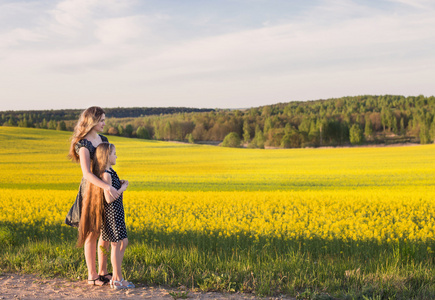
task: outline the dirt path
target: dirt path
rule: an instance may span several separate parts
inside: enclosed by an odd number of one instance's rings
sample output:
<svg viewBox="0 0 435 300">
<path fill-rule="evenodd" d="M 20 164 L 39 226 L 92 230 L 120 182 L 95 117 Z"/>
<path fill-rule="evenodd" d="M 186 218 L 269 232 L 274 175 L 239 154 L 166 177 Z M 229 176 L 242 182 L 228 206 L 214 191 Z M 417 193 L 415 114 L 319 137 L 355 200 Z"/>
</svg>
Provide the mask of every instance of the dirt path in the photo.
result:
<svg viewBox="0 0 435 300">
<path fill-rule="evenodd" d="M 176 299 L 169 293 L 177 293 L 180 297 L 183 292 L 176 289 L 138 285 L 135 289 L 125 290 L 114 290 L 107 286 L 100 287 L 88 285 L 86 281 L 71 281 L 64 279 L 53 278 L 47 279 L 35 275 L 23 274 L 0 274 L 0 299 L 62 299 L 66 300 L 73 299 L 146 299 L 167 300 Z M 216 299 L 220 300 L 227 299 L 295 299 L 287 297 L 276 297 L 260 298 L 253 295 L 243 294 L 237 293 L 233 294 L 217 293 L 213 292 L 207 293 L 188 291 L 187 299 L 200 299 L 209 300 Z"/>
</svg>

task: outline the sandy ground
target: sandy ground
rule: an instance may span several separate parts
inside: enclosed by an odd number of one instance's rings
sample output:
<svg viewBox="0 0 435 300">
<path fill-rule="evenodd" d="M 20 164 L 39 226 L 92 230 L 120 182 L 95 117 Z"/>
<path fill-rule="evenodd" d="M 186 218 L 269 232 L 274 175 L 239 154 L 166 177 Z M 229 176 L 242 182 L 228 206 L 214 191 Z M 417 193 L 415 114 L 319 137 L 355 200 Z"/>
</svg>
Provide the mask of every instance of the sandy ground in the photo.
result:
<svg viewBox="0 0 435 300">
<path fill-rule="evenodd" d="M 210 292 L 206 293 L 191 291 L 183 291 L 175 289 L 156 287 L 152 287 L 136 284 L 136 289 L 122 290 L 113 290 L 107 285 L 100 287 L 87 284 L 87 281 L 71 281 L 64 279 L 53 278 L 47 279 L 35 275 L 23 274 L 0 274 L 0 299 L 62 299 L 66 300 L 73 299 L 152 299 L 160 300 L 167 299 L 176 299 L 169 293 L 174 293 L 179 296 L 183 293 L 187 294 L 187 299 L 203 299 L 207 300 L 216 299 L 294 299 L 287 297 L 276 297 L 260 298 L 253 295 L 236 293 L 230 294 Z M 184 299 L 180 297 L 178 299 Z"/>
</svg>

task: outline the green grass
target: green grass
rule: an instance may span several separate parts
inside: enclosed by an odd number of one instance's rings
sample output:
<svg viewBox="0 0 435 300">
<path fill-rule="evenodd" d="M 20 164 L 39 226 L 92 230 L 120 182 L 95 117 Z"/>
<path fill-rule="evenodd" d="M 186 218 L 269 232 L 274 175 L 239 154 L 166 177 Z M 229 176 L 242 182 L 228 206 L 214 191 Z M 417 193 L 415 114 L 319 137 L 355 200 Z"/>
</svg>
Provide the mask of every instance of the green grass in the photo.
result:
<svg viewBox="0 0 435 300">
<path fill-rule="evenodd" d="M 349 252 L 345 250 L 351 246 L 339 241 L 331 241 L 328 246 L 338 252 L 341 248 L 345 253 L 323 253 L 313 250 L 320 245 L 325 245 L 324 241 L 319 240 L 305 241 L 293 241 L 278 250 L 270 249 L 266 240 L 244 248 L 235 246 L 231 249 L 219 246 L 229 242 L 224 239 L 216 240 L 206 236 L 164 236 L 156 234 L 156 240 L 151 242 L 140 242 L 138 233 L 130 236 L 132 243 L 127 250 L 123 268 L 127 279 L 146 284 L 176 286 L 182 285 L 206 291 L 230 291 L 254 292 L 260 295 L 288 294 L 306 299 L 330 296 L 345 299 L 363 299 L 373 297 L 384 299 L 430 299 L 434 298 L 433 263 L 429 264 L 427 258 L 419 255 L 422 245 L 414 245 L 409 253 L 397 253 L 393 244 L 388 247 L 362 242 L 357 251 Z M 75 239 L 74 229 L 58 226 L 39 230 L 41 224 L 35 224 L 30 236 L 29 228 L 19 228 L 13 235 L 13 240 L 18 241 L 15 245 L 8 244 L 0 256 L 0 265 L 3 271 L 35 273 L 50 277 L 59 276 L 75 279 L 79 277 L 84 279 L 87 273 L 82 250 L 74 247 Z M 21 236 L 20 232 L 28 232 Z M 196 243 L 200 239 L 203 243 Z"/>
</svg>

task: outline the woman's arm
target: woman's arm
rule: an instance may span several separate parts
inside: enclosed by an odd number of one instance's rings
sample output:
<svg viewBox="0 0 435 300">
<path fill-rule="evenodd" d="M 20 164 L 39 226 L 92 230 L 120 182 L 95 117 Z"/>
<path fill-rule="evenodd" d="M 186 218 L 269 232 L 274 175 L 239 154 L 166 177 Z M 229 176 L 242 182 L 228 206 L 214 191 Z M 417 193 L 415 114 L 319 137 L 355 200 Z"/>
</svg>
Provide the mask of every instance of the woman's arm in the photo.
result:
<svg viewBox="0 0 435 300">
<path fill-rule="evenodd" d="M 121 193 L 117 190 L 110 184 L 107 183 L 103 181 L 93 174 L 90 170 L 90 164 L 91 162 L 89 150 L 84 147 L 82 147 L 79 151 L 79 155 L 81 168 L 82 170 L 83 176 L 86 180 L 108 192 L 113 198 L 117 199 L 120 195 Z"/>
</svg>

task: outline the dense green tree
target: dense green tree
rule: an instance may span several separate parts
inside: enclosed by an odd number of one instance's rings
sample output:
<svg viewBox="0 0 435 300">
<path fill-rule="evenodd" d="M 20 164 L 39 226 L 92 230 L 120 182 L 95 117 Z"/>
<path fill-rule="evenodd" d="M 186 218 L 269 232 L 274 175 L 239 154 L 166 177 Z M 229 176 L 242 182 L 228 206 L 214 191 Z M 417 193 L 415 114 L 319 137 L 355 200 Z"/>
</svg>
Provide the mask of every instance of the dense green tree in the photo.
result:
<svg viewBox="0 0 435 300">
<path fill-rule="evenodd" d="M 250 141 L 251 137 L 250 132 L 250 128 L 249 121 L 246 119 L 245 118 L 243 125 L 243 140 L 246 144 L 247 143 Z"/>
<path fill-rule="evenodd" d="M 389 122 L 388 109 L 386 107 L 382 107 L 381 114 L 381 122 L 383 127 L 383 131 L 385 132 Z"/>
<path fill-rule="evenodd" d="M 311 120 L 310 127 L 308 135 L 309 142 L 315 145 L 319 144 L 318 143 L 319 133 L 318 126 L 316 120 L 312 119 L 314 120 Z"/>
<path fill-rule="evenodd" d="M 141 126 L 139 127 L 138 127 L 136 131 L 136 135 L 138 138 L 145 139 L 149 139 L 151 138 L 149 132 L 145 127 Z"/>
<path fill-rule="evenodd" d="M 282 142 L 282 139 L 285 134 L 285 129 L 283 128 L 273 128 L 269 130 L 267 135 L 265 135 L 265 145 L 273 147 L 280 147 Z"/>
<path fill-rule="evenodd" d="M 129 137 L 131 137 L 133 134 L 133 130 L 134 132 L 133 126 L 131 124 L 127 124 L 125 127 L 124 132 L 124 136 Z"/>
<path fill-rule="evenodd" d="M 57 122 L 54 120 L 50 120 L 48 123 L 48 129 L 55 130 L 57 127 Z"/>
<path fill-rule="evenodd" d="M 122 125 L 118 125 L 117 129 L 118 131 L 118 135 L 123 136 L 124 134 L 124 127 Z"/>
<path fill-rule="evenodd" d="M 192 133 L 194 140 L 199 141 L 204 141 L 207 134 L 207 130 L 204 125 L 203 123 L 197 122 L 195 125 L 194 129 L 193 129 Z"/>
<path fill-rule="evenodd" d="M 8 124 L 8 126 L 15 126 L 16 124 L 15 119 L 14 121 L 14 117 L 10 116 L 12 117 L 9 117 Z"/>
<path fill-rule="evenodd" d="M 399 131 L 401 135 L 405 135 L 406 133 L 405 125 L 403 116 L 400 120 L 400 127 Z"/>
<path fill-rule="evenodd" d="M 48 124 L 45 118 L 44 118 L 41 124 L 41 128 L 47 129 L 48 128 Z"/>
<path fill-rule="evenodd" d="M 281 142 L 281 148 L 291 148 L 291 137 L 290 133 L 284 133 L 286 134 L 282 137 Z"/>
<path fill-rule="evenodd" d="M 359 145 L 362 144 L 363 140 L 363 134 L 362 130 L 358 124 L 353 124 L 349 132 L 350 136 L 350 140 L 351 144 L 355 145 Z"/>
<path fill-rule="evenodd" d="M 29 127 L 29 124 L 25 116 L 23 119 L 18 122 L 18 127 Z"/>
<path fill-rule="evenodd" d="M 232 132 L 225 136 L 225 137 L 222 144 L 223 147 L 240 147 L 241 141 L 239 136 L 236 132 Z"/>
<path fill-rule="evenodd" d="M 264 127 L 263 134 L 266 135 L 269 133 L 269 129 L 270 131 L 273 127 L 273 124 L 271 118 L 269 117 L 267 117 L 264 123 Z"/>
<path fill-rule="evenodd" d="M 168 120 L 165 124 L 163 132 L 163 136 L 165 140 L 171 140 L 172 126 L 170 122 Z"/>
<path fill-rule="evenodd" d="M 423 144 L 427 144 L 431 142 L 430 127 L 430 126 L 427 121 L 422 121 L 424 122 L 421 122 L 419 133 L 420 143 Z"/>
<path fill-rule="evenodd" d="M 57 125 L 56 130 L 65 131 L 67 130 L 66 125 L 67 124 L 63 121 L 61 121 L 57 123 Z"/>
<path fill-rule="evenodd" d="M 249 147 L 254 148 L 264 148 L 265 144 L 265 139 L 262 131 L 259 125 L 256 126 L 255 134 L 254 138 L 249 145 Z"/>
<path fill-rule="evenodd" d="M 193 135 L 194 134 L 190 133 L 186 135 L 186 138 L 188 142 L 192 144 L 196 142 L 195 141 L 193 137 Z"/>
<path fill-rule="evenodd" d="M 368 117 L 367 116 L 365 123 L 365 127 L 364 134 L 367 139 L 372 137 L 373 131 L 373 130 L 370 118 Z"/>
</svg>

